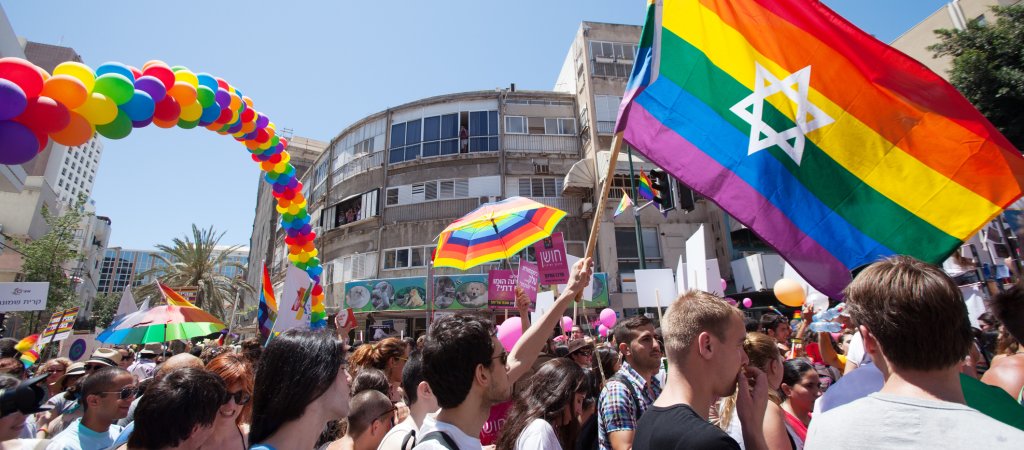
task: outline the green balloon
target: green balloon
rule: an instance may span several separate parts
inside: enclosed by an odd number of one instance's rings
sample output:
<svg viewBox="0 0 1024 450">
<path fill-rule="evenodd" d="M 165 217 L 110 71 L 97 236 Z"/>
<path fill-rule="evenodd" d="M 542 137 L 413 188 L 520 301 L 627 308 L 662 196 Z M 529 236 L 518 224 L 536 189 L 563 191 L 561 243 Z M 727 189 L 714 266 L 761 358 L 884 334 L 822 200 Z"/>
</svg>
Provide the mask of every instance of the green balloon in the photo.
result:
<svg viewBox="0 0 1024 450">
<path fill-rule="evenodd" d="M 320 265 L 320 260 L 316 257 L 311 257 L 307 262 L 307 266 L 310 267 L 315 267 Z"/>
<path fill-rule="evenodd" d="M 123 75 L 115 73 L 106 73 L 96 78 L 93 92 L 101 93 L 111 99 L 118 105 L 122 105 L 130 101 L 134 93 L 134 85 L 128 78 Z"/>
<path fill-rule="evenodd" d="M 179 127 L 183 129 L 190 129 L 194 128 L 198 125 L 199 121 L 186 121 L 182 119 L 179 119 L 178 124 Z"/>
<path fill-rule="evenodd" d="M 96 126 L 96 131 L 104 137 L 115 140 L 127 137 L 132 132 L 132 121 L 124 111 L 119 109 L 116 118 L 110 123 Z"/>
<path fill-rule="evenodd" d="M 200 85 L 197 89 L 197 98 L 198 102 L 202 105 L 204 109 L 212 105 L 216 102 L 216 95 L 214 91 L 208 87 Z"/>
</svg>

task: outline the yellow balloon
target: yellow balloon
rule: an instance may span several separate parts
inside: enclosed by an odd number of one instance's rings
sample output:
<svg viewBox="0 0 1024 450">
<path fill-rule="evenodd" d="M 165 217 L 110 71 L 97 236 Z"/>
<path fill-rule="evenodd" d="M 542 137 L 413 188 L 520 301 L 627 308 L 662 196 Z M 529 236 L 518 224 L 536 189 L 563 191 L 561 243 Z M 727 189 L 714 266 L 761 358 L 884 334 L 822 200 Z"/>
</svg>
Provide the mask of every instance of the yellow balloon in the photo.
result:
<svg viewBox="0 0 1024 450">
<path fill-rule="evenodd" d="M 298 255 L 292 254 L 289 253 L 287 256 L 290 261 L 292 262 L 296 262 L 299 260 Z"/>
<path fill-rule="evenodd" d="M 283 214 L 288 212 L 288 207 L 284 207 L 280 205 L 276 205 L 275 207 L 276 211 L 280 214 Z"/>
<path fill-rule="evenodd" d="M 295 215 L 296 214 L 300 211 L 300 207 L 295 204 L 291 204 L 287 209 L 289 214 Z"/>
<path fill-rule="evenodd" d="M 803 287 L 796 281 L 788 279 L 780 279 L 775 284 L 773 289 L 776 297 L 780 302 L 787 306 L 794 307 L 800 307 L 804 302 L 806 295 Z"/>
<path fill-rule="evenodd" d="M 98 93 L 92 93 L 88 99 L 79 107 L 73 110 L 80 114 L 94 125 L 103 125 L 108 124 L 116 118 L 118 113 L 118 108 L 114 101 L 102 94 Z"/>
<path fill-rule="evenodd" d="M 318 254 L 318 250 L 314 248 L 314 249 L 306 253 L 311 257 L 316 257 Z"/>
<path fill-rule="evenodd" d="M 304 263 L 308 261 L 310 257 L 309 253 L 303 252 L 298 255 L 298 257 L 299 261 Z"/>
<path fill-rule="evenodd" d="M 290 154 L 287 152 L 282 152 L 281 155 L 281 161 L 282 163 L 286 163 L 290 162 Z"/>
<path fill-rule="evenodd" d="M 68 75 L 81 81 L 90 94 L 95 84 L 95 75 L 92 69 L 86 65 L 78 62 L 68 61 L 60 64 L 53 70 L 53 75 Z"/>
<path fill-rule="evenodd" d="M 204 111 L 201 104 L 197 102 L 192 103 L 187 105 L 182 106 L 181 111 L 180 118 L 187 121 L 191 122 L 198 121 Z"/>
<path fill-rule="evenodd" d="M 193 73 L 189 71 L 185 70 L 178 70 L 180 71 L 174 72 L 175 80 L 178 81 L 184 82 L 190 85 L 194 88 L 198 88 L 198 81 L 197 76 Z"/>
<path fill-rule="evenodd" d="M 279 163 L 274 166 L 273 172 L 278 173 L 283 173 L 286 171 L 287 167 L 287 163 Z"/>
</svg>

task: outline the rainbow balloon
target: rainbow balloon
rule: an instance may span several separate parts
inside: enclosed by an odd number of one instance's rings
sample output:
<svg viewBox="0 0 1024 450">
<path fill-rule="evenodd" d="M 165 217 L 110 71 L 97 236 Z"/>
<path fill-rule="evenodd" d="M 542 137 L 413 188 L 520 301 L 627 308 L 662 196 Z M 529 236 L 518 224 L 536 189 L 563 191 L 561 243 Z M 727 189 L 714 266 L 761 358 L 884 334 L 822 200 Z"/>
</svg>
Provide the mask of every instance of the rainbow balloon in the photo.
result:
<svg viewBox="0 0 1024 450">
<path fill-rule="evenodd" d="M 49 140 L 71 147 L 84 144 L 97 133 L 110 139 L 123 139 L 134 129 L 152 124 L 162 128 L 180 127 L 186 129 L 202 127 L 222 135 L 229 135 L 244 145 L 265 174 L 264 180 L 271 185 L 285 231 L 290 261 L 313 279 L 311 327 L 318 328 L 326 327 L 323 289 L 319 281 L 323 270 L 317 255 L 306 200 L 287 151 L 287 140 L 276 135 L 276 127 L 267 116 L 255 110 L 252 100 L 226 81 L 207 73 L 194 73 L 184 66 L 169 66 L 161 61 L 148 61 L 141 69 L 115 62 L 102 64 L 94 70 L 79 62 L 66 62 L 57 66 L 51 74 L 21 58 L 0 58 L 0 164 L 14 165 L 28 162 L 44 149 Z"/>
</svg>

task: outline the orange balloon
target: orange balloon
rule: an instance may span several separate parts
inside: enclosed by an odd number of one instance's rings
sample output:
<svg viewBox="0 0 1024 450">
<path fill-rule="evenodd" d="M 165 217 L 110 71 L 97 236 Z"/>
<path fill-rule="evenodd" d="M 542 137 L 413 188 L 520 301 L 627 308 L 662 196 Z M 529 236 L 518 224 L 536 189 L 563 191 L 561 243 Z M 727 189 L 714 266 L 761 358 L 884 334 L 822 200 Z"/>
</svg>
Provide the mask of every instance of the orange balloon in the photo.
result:
<svg viewBox="0 0 1024 450">
<path fill-rule="evenodd" d="M 170 95 L 184 108 L 191 105 L 197 101 L 197 92 L 196 88 L 186 82 L 180 81 L 176 81 L 173 87 L 168 91 L 168 95 Z"/>
<path fill-rule="evenodd" d="M 74 109 L 84 104 L 88 97 L 88 91 L 84 83 L 78 79 L 68 75 L 54 75 L 45 81 L 41 95 L 51 98 L 61 103 L 69 109 Z"/>
<path fill-rule="evenodd" d="M 774 286 L 774 294 L 779 301 L 785 305 L 792 307 L 800 307 L 804 302 L 806 295 L 803 287 L 796 281 L 788 279 L 779 279 Z"/>
<path fill-rule="evenodd" d="M 48 135 L 56 142 L 69 147 L 74 146 L 82 145 L 88 142 L 92 137 L 95 132 L 93 125 L 79 113 L 72 111 L 68 111 L 70 117 L 69 124 L 63 129 Z"/>
<path fill-rule="evenodd" d="M 178 120 L 163 121 L 155 117 L 153 119 L 153 124 L 158 127 L 168 129 L 175 127 L 178 123 Z"/>
</svg>

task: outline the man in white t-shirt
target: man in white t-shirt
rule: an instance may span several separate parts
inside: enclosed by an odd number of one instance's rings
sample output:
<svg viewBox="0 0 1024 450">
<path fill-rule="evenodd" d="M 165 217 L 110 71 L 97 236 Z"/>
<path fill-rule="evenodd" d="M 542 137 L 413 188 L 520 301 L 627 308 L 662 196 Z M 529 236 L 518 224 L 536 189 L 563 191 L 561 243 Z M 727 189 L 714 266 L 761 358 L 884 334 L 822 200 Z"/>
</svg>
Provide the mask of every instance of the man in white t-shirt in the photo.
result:
<svg viewBox="0 0 1024 450">
<path fill-rule="evenodd" d="M 854 323 L 858 324 L 865 351 L 886 378 L 881 391 L 815 416 L 810 425 L 805 443 L 805 449 L 930 448 L 1008 448 L 1024 442 L 1024 432 L 995 420 L 966 405 L 960 382 L 960 366 L 973 341 L 965 303 L 959 290 L 949 277 L 937 268 L 907 256 L 896 256 L 875 263 L 862 271 L 846 289 L 846 303 Z"/>
<path fill-rule="evenodd" d="M 426 419 L 427 415 L 438 410 L 437 400 L 430 388 L 429 384 L 423 379 L 423 370 L 422 355 L 418 352 L 413 352 L 402 371 L 402 387 L 409 401 L 410 414 L 406 419 L 392 428 L 384 437 L 379 446 L 379 450 L 407 450 L 416 444 L 416 434 Z"/>
<path fill-rule="evenodd" d="M 510 352 L 506 352 L 495 335 L 493 323 L 488 320 L 460 314 L 439 319 L 430 328 L 422 354 L 424 377 L 434 394 L 441 409 L 434 420 L 425 419 L 417 435 L 416 450 L 439 450 L 448 449 L 473 450 L 481 448 L 480 433 L 493 405 L 510 399 L 512 384 L 529 371 L 545 343 L 549 330 L 553 329 L 565 310 L 589 282 L 592 274 L 592 259 L 584 258 L 573 266 L 567 288 L 538 322 L 526 330 Z"/>
</svg>

